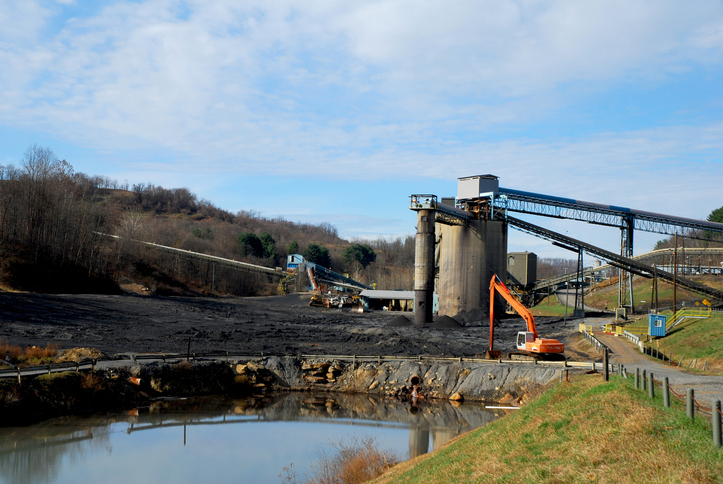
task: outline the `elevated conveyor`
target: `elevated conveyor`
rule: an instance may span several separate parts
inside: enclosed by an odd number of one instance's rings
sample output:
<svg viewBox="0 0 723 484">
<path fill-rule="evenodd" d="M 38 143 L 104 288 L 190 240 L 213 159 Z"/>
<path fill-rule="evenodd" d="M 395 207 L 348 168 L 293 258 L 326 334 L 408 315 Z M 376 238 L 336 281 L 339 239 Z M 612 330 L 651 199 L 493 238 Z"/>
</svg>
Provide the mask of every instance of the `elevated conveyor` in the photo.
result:
<svg viewBox="0 0 723 484">
<path fill-rule="evenodd" d="M 287 277 L 289 274 L 280 268 L 272 268 L 201 253 L 195 252 L 189 250 L 136 240 L 133 241 L 151 249 L 171 253 L 180 257 L 189 258 L 208 261 L 222 266 L 242 271 L 268 275 L 283 278 Z M 306 265 L 312 265 L 316 274 L 317 280 L 330 283 L 342 287 L 354 289 L 368 289 L 369 287 L 361 283 L 316 264 L 308 263 L 307 261 Z M 114 235 L 98 233 L 101 235 L 120 240 L 122 238 Z"/>
<path fill-rule="evenodd" d="M 678 255 L 697 258 L 700 262 L 697 264 L 687 264 L 679 263 L 678 266 L 690 270 L 694 269 L 705 274 L 710 273 L 719 273 L 721 270 L 719 259 L 723 259 L 723 248 L 687 248 L 683 249 L 678 249 Z M 656 250 L 635 256 L 631 259 L 649 265 L 655 264 L 660 272 L 660 266 L 670 267 L 674 264 L 671 261 L 674 255 L 674 248 Z M 538 280 L 532 288 L 536 291 L 544 291 L 550 288 L 554 288 L 565 282 L 576 280 L 579 275 L 575 272 L 544 279 Z M 585 269 L 582 274 L 585 277 L 591 276 L 596 273 L 605 271 L 615 266 L 611 264 L 606 264 L 597 267 Z M 715 266 L 708 263 L 711 258 L 715 260 Z"/>
<path fill-rule="evenodd" d="M 568 247 L 588 253 L 608 262 L 610 265 L 640 276 L 651 278 L 656 274 L 661 279 L 671 282 L 675 281 L 677 285 L 708 296 L 723 302 L 723 291 L 712 288 L 680 276 L 676 277 L 672 274 L 631 258 L 628 258 L 589 244 L 510 216 L 505 217 L 500 213 L 499 218 L 506 220 L 508 224 L 519 230 L 555 243 L 562 244 Z"/>
<path fill-rule="evenodd" d="M 721 240 L 723 233 L 723 224 L 673 216 L 615 206 L 504 188 L 500 187 L 497 193 L 485 196 L 492 198 L 495 211 L 504 211 L 539 215 L 548 217 L 581 221 L 594 224 L 623 228 L 630 225 L 632 229 L 667 235 L 683 234 L 689 238 Z M 717 238 L 709 235 L 716 234 Z"/>
</svg>

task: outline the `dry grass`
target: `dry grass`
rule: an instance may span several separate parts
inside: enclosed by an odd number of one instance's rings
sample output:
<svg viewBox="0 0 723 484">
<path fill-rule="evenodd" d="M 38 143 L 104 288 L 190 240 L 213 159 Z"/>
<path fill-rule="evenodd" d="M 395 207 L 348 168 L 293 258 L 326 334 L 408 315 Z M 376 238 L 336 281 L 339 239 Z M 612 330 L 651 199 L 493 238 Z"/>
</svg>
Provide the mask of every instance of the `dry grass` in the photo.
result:
<svg viewBox="0 0 723 484">
<path fill-rule="evenodd" d="M 599 376 L 585 376 L 557 387 L 514 414 L 463 436 L 436 452 L 399 465 L 375 482 L 453 483 L 462 482 L 497 483 L 514 482 L 556 483 L 597 482 L 634 483 L 646 482 L 667 483 L 705 483 L 720 482 L 723 477 L 723 454 L 713 448 L 710 437 L 710 426 L 700 421 L 690 424 L 679 409 L 664 410 L 658 401 L 652 406 L 646 396 L 631 389 L 627 379 L 603 383 Z"/>
<path fill-rule="evenodd" d="M 317 462 L 312 465 L 314 476 L 305 481 L 304 484 L 359 484 L 379 476 L 388 469 L 400 461 L 395 455 L 379 449 L 373 437 L 353 438 L 349 443 L 343 442 L 333 443 L 332 446 L 336 451 L 331 455 L 325 452 L 321 452 Z M 293 483 L 298 482 L 292 465 L 284 469 L 286 474 L 283 478 L 284 482 Z"/>
<path fill-rule="evenodd" d="M 10 344 L 5 341 L 0 339 L 0 358 L 18 366 L 28 366 L 46 363 L 53 358 L 59 349 L 59 346 L 48 343 L 45 348 L 32 346 L 24 348 Z"/>
<path fill-rule="evenodd" d="M 92 393 L 103 391 L 107 388 L 106 383 L 104 379 L 91 372 L 83 374 L 81 379 L 80 386 L 85 390 L 91 391 Z"/>
</svg>

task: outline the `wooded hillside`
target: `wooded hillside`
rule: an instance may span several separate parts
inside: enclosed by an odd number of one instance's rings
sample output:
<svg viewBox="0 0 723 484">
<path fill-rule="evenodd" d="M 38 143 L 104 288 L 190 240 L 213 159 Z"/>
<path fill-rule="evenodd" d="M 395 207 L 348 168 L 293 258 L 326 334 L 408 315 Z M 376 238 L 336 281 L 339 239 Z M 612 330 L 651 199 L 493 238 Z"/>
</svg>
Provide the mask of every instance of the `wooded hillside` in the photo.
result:
<svg viewBox="0 0 723 484">
<path fill-rule="evenodd" d="M 269 294 L 275 290 L 276 282 L 263 276 L 217 267 L 212 269 L 207 263 L 187 261 L 145 248 L 134 241 L 145 241 L 270 267 L 285 267 L 288 251 L 305 254 L 312 249 L 325 251 L 332 270 L 348 273 L 359 280 L 392 289 L 411 289 L 413 270 L 414 237 L 350 242 L 340 238 L 335 227 L 325 222 L 314 224 L 296 223 L 280 218 L 266 218 L 253 211 L 243 211 L 233 214 L 197 197 L 187 188 L 168 189 L 150 184 L 123 186 L 107 178 L 76 173 L 67 161 L 58 159 L 50 149 L 33 146 L 26 151 L 20 167 L 0 166 L 0 282 L 5 288 L 49 292 L 113 292 L 125 285 L 145 286 L 154 292 L 165 294 L 208 294 L 212 288 L 218 293 L 241 295 Z M 363 264 L 354 257 L 345 257 L 346 250 L 363 244 L 374 253 L 374 261 Z M 121 236 L 116 240 L 107 235 Z"/>
</svg>

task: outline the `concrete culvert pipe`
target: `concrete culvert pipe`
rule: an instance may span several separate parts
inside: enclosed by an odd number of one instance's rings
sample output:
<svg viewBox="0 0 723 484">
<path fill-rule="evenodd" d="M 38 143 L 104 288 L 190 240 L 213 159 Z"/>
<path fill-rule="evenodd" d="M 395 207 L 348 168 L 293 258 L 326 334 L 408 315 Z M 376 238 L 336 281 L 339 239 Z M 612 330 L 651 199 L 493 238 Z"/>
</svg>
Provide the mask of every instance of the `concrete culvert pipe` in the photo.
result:
<svg viewBox="0 0 723 484">
<path fill-rule="evenodd" d="M 421 385 L 422 381 L 422 378 L 418 375 L 413 375 L 410 379 L 410 383 L 413 385 Z"/>
</svg>

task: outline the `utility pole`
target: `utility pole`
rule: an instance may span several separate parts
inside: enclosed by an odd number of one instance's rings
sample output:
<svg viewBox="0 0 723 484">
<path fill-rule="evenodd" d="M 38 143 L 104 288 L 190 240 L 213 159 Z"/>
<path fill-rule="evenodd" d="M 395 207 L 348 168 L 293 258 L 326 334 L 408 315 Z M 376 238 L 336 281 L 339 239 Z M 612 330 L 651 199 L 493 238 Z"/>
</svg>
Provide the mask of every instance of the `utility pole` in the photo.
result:
<svg viewBox="0 0 723 484">
<path fill-rule="evenodd" d="M 674 267 L 673 268 L 673 316 L 675 315 L 677 308 L 677 259 L 678 237 L 676 232 L 675 237 L 675 243 L 673 263 Z"/>
<path fill-rule="evenodd" d="M 655 313 L 658 314 L 658 283 L 657 270 L 657 266 L 654 265 L 654 277 L 655 297 Z"/>
</svg>

